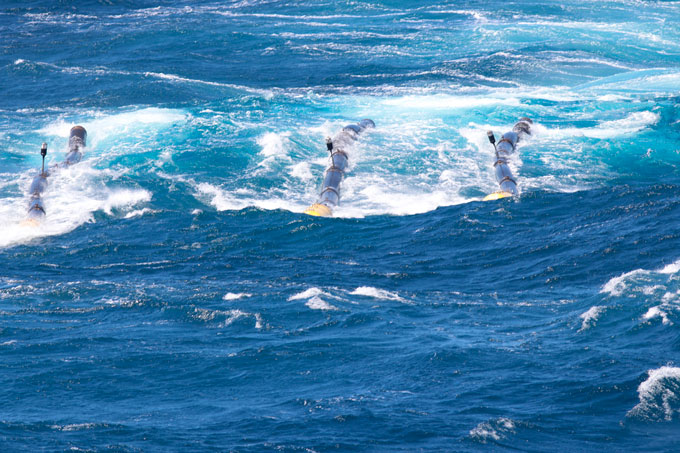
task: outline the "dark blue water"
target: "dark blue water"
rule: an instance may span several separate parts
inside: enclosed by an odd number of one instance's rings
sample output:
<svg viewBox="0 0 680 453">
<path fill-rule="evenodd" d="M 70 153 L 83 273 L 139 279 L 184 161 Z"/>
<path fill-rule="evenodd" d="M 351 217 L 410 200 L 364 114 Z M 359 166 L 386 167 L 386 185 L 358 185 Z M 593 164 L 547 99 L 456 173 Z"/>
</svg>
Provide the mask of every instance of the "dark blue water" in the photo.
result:
<svg viewBox="0 0 680 453">
<path fill-rule="evenodd" d="M 569 0 L 565 2 L 113 2 L 9 2 L 0 6 L 0 450 L 5 451 L 641 451 L 680 450 L 680 235 L 680 2 Z M 351 166 L 342 186 L 342 200 L 332 219 L 301 215 L 317 197 L 327 160 L 324 138 L 362 117 L 377 123 L 349 152 Z M 486 130 L 505 132 L 525 114 L 534 120 L 533 137 L 521 143 L 512 165 L 522 196 L 495 202 L 480 201 L 497 188 Z M 53 172 L 44 199 L 47 215 L 39 226 L 25 225 L 29 183 L 40 167 L 40 143 L 48 142 L 48 166 L 63 161 L 70 127 L 77 123 L 88 129 L 88 143 L 82 163 Z"/>
</svg>

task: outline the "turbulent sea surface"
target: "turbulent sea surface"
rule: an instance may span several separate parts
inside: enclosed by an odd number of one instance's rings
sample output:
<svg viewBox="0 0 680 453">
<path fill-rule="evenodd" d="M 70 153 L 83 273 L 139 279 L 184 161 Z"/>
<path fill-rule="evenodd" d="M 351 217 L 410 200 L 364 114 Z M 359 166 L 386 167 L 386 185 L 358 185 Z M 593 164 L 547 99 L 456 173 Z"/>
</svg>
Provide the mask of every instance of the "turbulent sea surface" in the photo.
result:
<svg viewBox="0 0 680 453">
<path fill-rule="evenodd" d="M 87 2 L 3 1 L 0 11 L 0 445 L 1 451 L 519 451 L 679 451 L 680 439 L 680 1 L 390 1 Z M 324 138 L 364 117 L 377 123 L 352 148 L 340 206 L 332 219 L 301 214 L 316 199 L 328 158 Z M 525 114 L 534 120 L 533 137 L 521 143 L 512 163 L 522 196 L 489 203 L 480 200 L 497 188 L 486 130 L 503 133 Z M 24 227 L 30 182 L 40 167 L 40 143 L 48 142 L 48 165 L 63 161 L 71 126 L 86 126 L 89 144 L 81 163 L 52 173 L 45 197 L 46 219 L 39 227 Z"/>
</svg>

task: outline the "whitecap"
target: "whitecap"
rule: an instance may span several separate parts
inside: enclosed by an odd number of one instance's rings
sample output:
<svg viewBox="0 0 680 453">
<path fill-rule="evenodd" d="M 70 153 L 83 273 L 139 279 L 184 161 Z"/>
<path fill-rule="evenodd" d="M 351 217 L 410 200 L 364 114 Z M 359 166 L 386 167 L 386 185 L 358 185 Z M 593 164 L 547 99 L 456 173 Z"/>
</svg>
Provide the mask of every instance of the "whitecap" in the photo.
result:
<svg viewBox="0 0 680 453">
<path fill-rule="evenodd" d="M 338 308 L 332 305 L 318 297 L 319 296 L 315 296 L 306 301 L 305 305 L 311 309 L 318 310 L 338 310 Z"/>
<path fill-rule="evenodd" d="M 611 278 L 602 288 L 600 292 L 603 293 L 607 293 L 613 296 L 618 296 L 622 295 L 628 286 L 628 281 L 633 277 L 641 275 L 647 275 L 649 271 L 641 269 L 635 269 L 637 270 L 630 271 L 619 276 Z"/>
<path fill-rule="evenodd" d="M 582 323 L 581 327 L 579 331 L 583 331 L 588 329 L 594 325 L 600 315 L 605 311 L 607 307 L 603 306 L 593 306 L 588 310 L 580 315 L 581 320 L 582 318 Z"/>
<path fill-rule="evenodd" d="M 289 297 L 288 301 L 307 299 L 306 306 L 315 310 L 338 310 L 338 308 L 330 304 L 321 298 L 322 295 L 328 297 L 339 299 L 327 293 L 316 287 L 311 287 L 306 290 L 295 294 Z"/>
<path fill-rule="evenodd" d="M 680 367 L 664 366 L 657 369 L 649 370 L 647 379 L 639 385 L 637 390 L 640 402 L 628 412 L 627 416 L 640 418 L 653 421 L 671 421 L 675 415 L 680 414 Z"/>
<path fill-rule="evenodd" d="M 236 293 L 228 292 L 223 296 L 223 300 L 236 300 L 247 297 L 251 297 L 251 294 L 245 293 Z"/>
<path fill-rule="evenodd" d="M 146 214 L 151 214 L 159 212 L 160 211 L 149 209 L 151 208 L 144 208 L 140 210 L 134 210 L 128 213 L 124 216 L 125 219 L 129 219 L 137 217 L 140 217 Z"/>
<path fill-rule="evenodd" d="M 348 294 L 365 296 L 374 298 L 379 299 L 387 300 L 404 301 L 404 299 L 398 295 L 398 293 L 367 286 L 362 286 L 357 288 Z"/>
<path fill-rule="evenodd" d="M 620 136 L 634 134 L 655 124 L 659 121 L 660 115 L 654 112 L 644 111 L 631 113 L 623 118 L 601 122 L 595 126 L 591 127 L 546 128 L 536 124 L 533 128 L 546 138 L 551 140 L 566 139 L 577 137 L 584 137 L 600 139 L 608 139 L 615 138 Z"/>
<path fill-rule="evenodd" d="M 290 167 L 290 175 L 305 181 L 313 179 L 314 176 L 311 171 L 311 167 L 309 162 L 300 162 Z"/>
<path fill-rule="evenodd" d="M 485 444 L 489 441 L 498 441 L 510 434 L 515 433 L 516 425 L 512 419 L 502 417 L 497 419 L 485 422 L 479 424 L 469 432 L 471 438 Z"/>
<path fill-rule="evenodd" d="M 189 116 L 182 110 L 151 107 L 142 109 L 110 114 L 99 112 L 93 112 L 94 118 L 81 120 L 77 122 L 60 119 L 49 124 L 36 131 L 38 134 L 68 138 L 71 128 L 77 124 L 85 127 L 88 132 L 88 145 L 85 149 L 86 157 L 88 152 L 96 147 L 98 142 L 113 135 L 119 135 L 126 134 L 133 130 L 140 131 L 143 127 L 158 126 L 169 126 L 176 123 L 185 122 Z"/>
<path fill-rule="evenodd" d="M 316 287 L 311 287 L 306 290 L 289 297 L 288 301 L 304 299 L 308 299 L 325 293 L 322 290 Z"/>
<path fill-rule="evenodd" d="M 195 308 L 193 317 L 198 320 L 207 321 L 205 322 L 223 319 L 218 325 L 219 328 L 227 327 L 237 320 L 242 318 L 253 317 L 255 321 L 255 328 L 261 329 L 263 325 L 262 316 L 258 313 L 251 313 L 236 309 L 230 310 L 215 310 L 199 308 Z"/>
<path fill-rule="evenodd" d="M 648 309 L 648 311 L 641 317 L 645 320 L 650 320 L 658 317 L 662 319 L 662 323 L 666 325 L 672 325 L 672 323 L 668 317 L 668 313 L 665 312 L 662 308 L 662 306 L 655 306 Z"/>
</svg>

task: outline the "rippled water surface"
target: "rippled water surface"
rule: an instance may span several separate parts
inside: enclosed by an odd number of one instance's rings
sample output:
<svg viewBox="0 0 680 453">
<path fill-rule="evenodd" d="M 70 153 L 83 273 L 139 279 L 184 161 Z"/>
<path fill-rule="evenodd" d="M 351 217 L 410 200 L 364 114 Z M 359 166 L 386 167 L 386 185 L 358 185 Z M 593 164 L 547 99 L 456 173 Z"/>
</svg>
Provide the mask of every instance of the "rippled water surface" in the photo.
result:
<svg viewBox="0 0 680 453">
<path fill-rule="evenodd" d="M 0 419 L 0 445 L 3 451 L 553 451 L 677 451 L 680 447 L 680 243 L 680 1 L 254 2 L 52 2 L 38 0 L 0 5 Z M 352 146 L 341 202 L 332 219 L 301 214 L 316 199 L 328 158 L 324 138 L 364 117 L 377 123 Z M 480 201 L 497 188 L 486 130 L 504 133 L 523 115 L 534 119 L 532 138 L 521 142 L 511 164 L 522 193 L 515 199 Z M 29 184 L 40 167 L 40 143 L 48 142 L 48 167 L 63 161 L 70 126 L 85 126 L 89 139 L 82 163 L 52 171 L 44 200 L 47 215 L 40 226 L 25 226 Z"/>
</svg>

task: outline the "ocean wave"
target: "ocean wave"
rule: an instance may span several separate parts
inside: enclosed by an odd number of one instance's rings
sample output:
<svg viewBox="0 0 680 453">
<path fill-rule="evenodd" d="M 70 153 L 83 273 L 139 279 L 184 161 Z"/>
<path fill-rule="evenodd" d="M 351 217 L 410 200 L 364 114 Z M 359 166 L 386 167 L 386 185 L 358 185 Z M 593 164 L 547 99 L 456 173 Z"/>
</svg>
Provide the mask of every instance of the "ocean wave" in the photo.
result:
<svg viewBox="0 0 680 453">
<path fill-rule="evenodd" d="M 648 378 L 638 386 L 639 403 L 628 412 L 627 416 L 649 421 L 672 421 L 680 412 L 680 367 L 664 366 L 657 369 L 648 370 Z"/>
<path fill-rule="evenodd" d="M 673 325 L 672 317 L 676 316 L 680 309 L 680 289 L 677 282 L 677 274 L 680 269 L 680 261 L 676 261 L 660 269 L 654 270 L 637 269 L 612 278 L 604 284 L 600 292 L 611 298 L 634 298 L 638 295 L 644 295 L 644 305 L 637 307 L 646 310 L 639 315 L 641 320 L 649 322 L 655 319 L 660 319 L 663 325 Z M 654 304 L 650 306 L 650 302 Z"/>
<path fill-rule="evenodd" d="M 392 300 L 404 302 L 406 300 L 398 295 L 398 293 L 367 286 L 362 286 L 357 288 L 348 294 L 354 295 L 358 295 L 370 297 L 378 299 L 388 300 Z"/>
<path fill-rule="evenodd" d="M 580 315 L 581 320 L 582 318 L 582 323 L 581 327 L 578 331 L 583 331 L 588 329 L 595 325 L 599 317 L 608 307 L 602 306 L 593 306 L 588 310 Z"/>
<path fill-rule="evenodd" d="M 307 299 L 305 305 L 309 308 L 315 310 L 332 311 L 339 310 L 338 307 L 332 305 L 320 297 L 322 296 L 336 298 L 329 293 L 323 291 L 317 287 L 311 287 L 304 291 L 295 294 L 289 297 L 287 301 L 302 300 Z"/>
<path fill-rule="evenodd" d="M 219 310 L 199 308 L 195 308 L 192 317 L 195 319 L 207 322 L 218 321 L 217 327 L 222 328 L 226 327 L 238 320 L 244 318 L 253 318 L 255 322 L 255 329 L 262 329 L 263 325 L 262 315 L 258 313 L 251 313 L 236 309 L 228 310 Z"/>
</svg>

